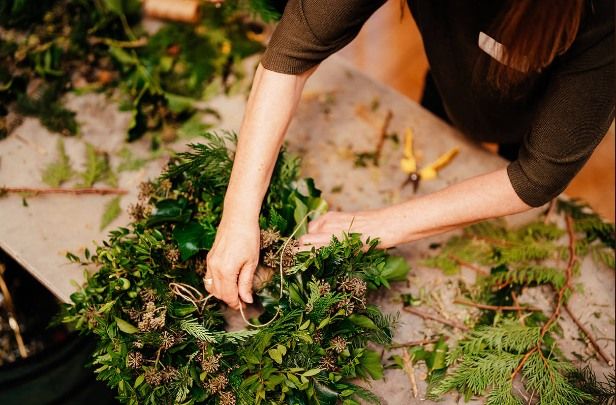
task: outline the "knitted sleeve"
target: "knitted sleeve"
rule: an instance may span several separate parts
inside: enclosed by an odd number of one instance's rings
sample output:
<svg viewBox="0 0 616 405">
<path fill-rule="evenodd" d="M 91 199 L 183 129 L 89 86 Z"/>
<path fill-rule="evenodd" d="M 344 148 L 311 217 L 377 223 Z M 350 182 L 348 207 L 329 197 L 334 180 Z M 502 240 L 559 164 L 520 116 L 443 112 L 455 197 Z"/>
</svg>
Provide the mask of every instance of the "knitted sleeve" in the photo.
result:
<svg viewBox="0 0 616 405">
<path fill-rule="evenodd" d="M 261 60 L 262 65 L 269 70 L 287 74 L 299 74 L 320 63 L 329 56 L 345 46 L 358 34 L 365 21 L 383 4 L 385 0 L 338 0 L 334 1 L 316 0 L 289 0 L 286 6 L 282 17 Z"/>
<path fill-rule="evenodd" d="M 540 206 L 554 198 L 563 191 L 589 158 L 606 133 L 614 118 L 615 101 L 614 38 L 613 2 L 597 2 L 611 4 L 611 13 L 606 14 L 598 10 L 586 20 L 571 48 L 555 63 L 545 92 L 541 98 L 532 125 L 523 142 L 518 159 L 508 166 L 508 174 L 513 187 L 520 198 L 530 206 Z"/>
</svg>

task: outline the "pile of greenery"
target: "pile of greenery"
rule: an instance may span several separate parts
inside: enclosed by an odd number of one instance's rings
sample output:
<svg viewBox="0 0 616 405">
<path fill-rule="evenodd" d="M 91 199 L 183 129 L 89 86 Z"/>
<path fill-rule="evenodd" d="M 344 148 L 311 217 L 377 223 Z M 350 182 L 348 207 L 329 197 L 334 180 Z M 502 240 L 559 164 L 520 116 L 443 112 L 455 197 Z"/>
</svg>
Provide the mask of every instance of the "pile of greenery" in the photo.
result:
<svg viewBox="0 0 616 405">
<path fill-rule="evenodd" d="M 16 0 L 0 3 L 0 139 L 10 132 L 12 124 L 6 121 L 9 110 L 21 116 L 37 116 L 49 130 L 68 135 L 77 134 L 78 128 L 74 113 L 63 106 L 61 98 L 68 91 L 82 92 L 121 89 L 122 108 L 131 111 L 132 117 L 127 139 L 134 140 L 149 130 L 160 135 L 154 139 L 173 137 L 177 127 L 200 111 L 209 112 L 206 107 L 197 102 L 219 93 L 232 91 L 243 75 L 238 62 L 262 49 L 258 36 L 263 27 L 248 16 L 254 16 L 267 21 L 277 16 L 266 0 L 225 0 L 223 8 L 205 1 L 201 8 L 202 16 L 196 24 L 169 23 L 151 36 L 141 26 L 141 2 L 137 0 Z"/>
<path fill-rule="evenodd" d="M 583 404 L 614 404 L 616 400 L 615 379 L 614 373 L 607 377 L 609 383 L 599 383 L 589 367 L 580 372 L 564 355 L 559 347 L 558 338 L 562 332 L 558 322 L 563 313 L 569 310 L 567 302 L 576 289 L 574 278 L 579 272 L 580 259 L 588 255 L 593 258 L 596 264 L 614 269 L 615 225 L 605 221 L 586 206 L 576 201 L 558 200 L 548 213 L 551 217 L 541 218 L 518 228 L 508 228 L 503 221 L 487 222 L 467 227 L 461 235 L 453 237 L 444 246 L 434 246 L 439 252 L 428 260 L 427 264 L 441 269 L 448 274 L 456 272 L 462 265 L 479 270 L 489 268 L 489 274 L 480 277 L 476 285 L 463 289 L 463 296 L 454 302 L 480 308 L 479 315 L 470 321 L 472 327 L 450 352 L 443 340 L 439 341 L 440 357 L 421 348 L 413 348 L 410 353 L 415 360 L 425 360 L 431 373 L 429 395 L 435 399 L 452 390 L 462 393 L 467 399 L 473 396 L 487 396 L 486 405 L 520 405 L 532 398 L 542 405 Z M 548 285 L 553 291 L 553 304 L 547 314 L 528 305 L 521 305 L 517 300 L 525 288 Z M 514 383 L 519 380 L 522 390 L 514 390 Z M 591 339 L 587 331 L 582 331 L 587 339 Z M 596 353 L 602 358 L 607 361 L 603 353 Z M 524 400 L 520 394 L 528 395 Z"/>
<path fill-rule="evenodd" d="M 298 160 L 281 153 L 260 215 L 261 237 L 261 260 L 256 293 L 263 313 L 251 321 L 259 325 L 235 332 L 226 331 L 221 304 L 214 298 L 207 298 L 202 279 L 205 271 L 206 255 L 212 244 L 221 214 L 223 198 L 232 167 L 233 153 L 227 146 L 234 143 L 234 135 L 224 137 L 208 134 L 206 143 L 192 145 L 190 151 L 176 155 L 159 179 L 142 185 L 140 199 L 130 210 L 134 220 L 128 227 L 114 230 L 93 255 L 86 250 L 83 260 L 71 254 L 70 259 L 99 270 L 88 279 L 84 289 L 72 295 L 73 304 L 66 307 L 63 321 L 74 324 L 77 330 L 97 335 L 98 343 L 93 362 L 98 377 L 117 390 L 121 401 L 132 404 L 191 403 L 233 404 L 286 403 L 358 404 L 359 399 L 379 403 L 375 394 L 350 382 L 357 377 L 379 379 L 383 371 L 379 354 L 368 348 L 368 344 L 390 344 L 396 320 L 369 303 L 369 292 L 405 278 L 409 269 L 405 261 L 376 248 L 377 241 L 362 242 L 359 235 L 352 234 L 332 241 L 328 247 L 297 254 L 291 235 L 298 236 L 305 231 L 306 220 L 326 207 L 312 181 L 298 178 Z"/>
</svg>

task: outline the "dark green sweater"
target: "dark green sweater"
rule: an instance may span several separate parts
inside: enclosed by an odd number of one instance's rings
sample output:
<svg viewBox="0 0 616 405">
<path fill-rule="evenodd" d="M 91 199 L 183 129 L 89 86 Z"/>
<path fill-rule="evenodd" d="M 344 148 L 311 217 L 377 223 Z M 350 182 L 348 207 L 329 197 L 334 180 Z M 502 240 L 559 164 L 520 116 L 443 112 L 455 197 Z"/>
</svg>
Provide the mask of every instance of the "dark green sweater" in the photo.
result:
<svg viewBox="0 0 616 405">
<path fill-rule="evenodd" d="M 508 174 L 515 191 L 523 201 L 532 206 L 540 206 L 560 194 L 588 159 L 606 132 L 614 118 L 615 89 L 614 70 L 614 0 L 588 0 L 578 35 L 570 49 L 540 73 L 533 75 L 533 79 L 513 96 L 504 97 L 476 78 L 475 69 L 490 56 L 477 45 L 480 32 L 490 34 L 489 28 L 499 10 L 500 0 L 409 0 L 409 6 L 421 33 L 432 74 L 448 115 L 454 125 L 466 135 L 478 141 L 521 144 L 519 158 L 508 166 Z M 262 59 L 262 64 L 266 69 L 287 74 L 298 74 L 311 68 L 347 44 L 357 35 L 363 24 L 384 2 L 365 0 L 290 0 Z"/>
</svg>

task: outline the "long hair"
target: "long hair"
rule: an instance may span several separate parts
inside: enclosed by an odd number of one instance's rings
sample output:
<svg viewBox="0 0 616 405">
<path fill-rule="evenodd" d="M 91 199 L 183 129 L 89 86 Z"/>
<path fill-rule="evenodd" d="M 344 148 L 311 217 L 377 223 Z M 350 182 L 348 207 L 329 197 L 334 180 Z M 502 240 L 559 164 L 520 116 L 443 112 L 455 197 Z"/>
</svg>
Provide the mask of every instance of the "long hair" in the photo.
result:
<svg viewBox="0 0 616 405">
<path fill-rule="evenodd" d="M 488 62 L 486 76 L 488 83 L 502 94 L 506 94 L 530 76 L 541 71 L 552 63 L 557 56 L 562 54 L 568 50 L 576 37 L 580 24 L 584 7 L 584 0 L 509 0 L 507 5 L 492 27 L 495 36 L 504 47 L 504 51 L 500 62 L 492 58 Z"/>
</svg>

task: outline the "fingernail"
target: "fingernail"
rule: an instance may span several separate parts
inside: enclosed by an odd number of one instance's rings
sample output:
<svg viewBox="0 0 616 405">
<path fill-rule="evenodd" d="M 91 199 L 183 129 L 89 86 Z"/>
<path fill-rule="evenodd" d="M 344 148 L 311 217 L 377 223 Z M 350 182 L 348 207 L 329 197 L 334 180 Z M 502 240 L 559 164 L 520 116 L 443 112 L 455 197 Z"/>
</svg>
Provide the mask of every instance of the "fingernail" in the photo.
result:
<svg viewBox="0 0 616 405">
<path fill-rule="evenodd" d="M 252 296 L 249 296 L 247 300 L 245 302 L 249 303 L 253 303 L 253 299 Z"/>
</svg>

